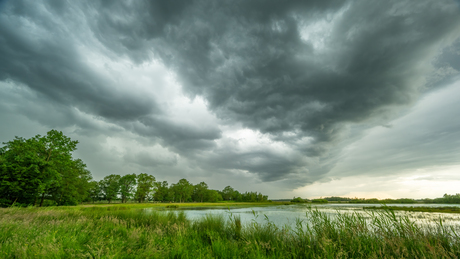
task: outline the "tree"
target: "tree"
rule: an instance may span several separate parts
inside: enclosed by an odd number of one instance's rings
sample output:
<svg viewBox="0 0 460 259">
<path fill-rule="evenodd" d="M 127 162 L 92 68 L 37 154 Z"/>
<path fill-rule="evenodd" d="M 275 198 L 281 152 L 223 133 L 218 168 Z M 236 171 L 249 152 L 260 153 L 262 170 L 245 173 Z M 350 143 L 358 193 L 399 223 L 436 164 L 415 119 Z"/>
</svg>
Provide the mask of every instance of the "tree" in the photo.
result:
<svg viewBox="0 0 460 259">
<path fill-rule="evenodd" d="M 239 202 L 243 201 L 242 200 L 242 196 L 240 192 L 236 190 L 233 192 L 233 196 L 232 200 Z"/>
<path fill-rule="evenodd" d="M 150 196 L 154 190 L 155 177 L 154 176 L 143 173 L 138 175 L 137 180 L 137 188 L 135 194 L 135 198 L 140 204 L 140 202 L 144 202 Z"/>
<path fill-rule="evenodd" d="M 218 191 L 214 190 L 208 190 L 206 197 L 206 200 L 210 202 L 213 202 L 222 201 L 223 199 L 221 195 Z"/>
<path fill-rule="evenodd" d="M 96 201 L 100 201 L 102 198 L 102 191 L 99 182 L 95 181 L 90 181 L 89 184 L 88 194 L 88 198 L 94 203 Z"/>
<path fill-rule="evenodd" d="M 78 143 L 78 141 L 73 141 L 68 137 L 64 136 L 62 132 L 55 130 L 50 130 L 45 137 L 38 137 L 38 155 L 44 160 L 46 165 L 42 172 L 42 176 L 44 180 L 40 185 L 39 190 L 41 193 L 41 197 L 40 206 L 42 206 L 46 192 L 52 188 L 58 187 L 61 183 L 63 171 L 65 167 L 71 167 L 72 161 L 71 152 L 75 150 Z"/>
<path fill-rule="evenodd" d="M 204 182 L 200 182 L 200 183 L 194 186 L 193 195 L 193 200 L 196 201 L 203 202 L 207 194 L 208 190 L 208 185 Z"/>
<path fill-rule="evenodd" d="M 167 181 L 162 181 L 164 182 L 155 182 L 156 191 L 154 195 L 154 200 L 157 201 L 168 201 L 168 196 L 169 190 Z"/>
<path fill-rule="evenodd" d="M 110 204 L 112 200 L 116 199 L 120 189 L 120 175 L 111 174 L 111 175 L 104 177 L 104 179 L 100 181 L 100 183 L 101 189 L 105 197 L 104 197 Z"/>
<path fill-rule="evenodd" d="M 189 181 L 185 179 L 181 179 L 178 183 L 173 185 L 172 188 L 172 189 L 174 192 L 176 202 L 178 199 L 180 203 L 183 202 L 184 202 L 191 198 L 191 196 L 193 192 L 193 186 Z"/>
<path fill-rule="evenodd" d="M 29 139 L 17 137 L 14 140 L 4 143 L 5 146 L 0 149 L 0 202 L 2 206 L 8 206 L 14 203 L 26 205 L 35 204 L 39 198 L 41 207 L 46 196 L 56 199 L 56 192 L 64 183 L 69 185 L 59 194 L 64 194 L 69 188 L 75 190 L 73 181 L 63 183 L 63 179 L 69 179 L 67 172 L 74 170 L 71 174 L 81 169 L 84 164 L 72 159 L 71 151 L 76 150 L 77 141 L 73 141 L 61 132 L 55 130 L 51 130 L 44 136 L 37 135 Z M 85 174 L 90 177 L 89 170 Z"/>
<path fill-rule="evenodd" d="M 58 171 L 61 176 L 61 180 L 60 184 L 50 189 L 49 194 L 50 199 L 54 200 L 55 204 L 60 205 L 76 205 L 86 199 L 89 194 L 89 191 L 91 187 L 90 182 L 92 178 L 91 174 L 86 168 L 86 166 L 81 159 L 76 159 L 58 167 Z"/>
<path fill-rule="evenodd" d="M 137 178 L 136 174 L 128 174 L 122 177 L 121 177 L 119 182 L 120 184 L 120 192 L 122 200 L 122 203 L 126 203 L 127 199 L 129 199 L 134 195 L 133 191 L 136 184 L 136 180 Z"/>
<path fill-rule="evenodd" d="M 235 191 L 231 186 L 227 186 L 223 189 L 222 194 L 222 198 L 225 200 L 232 200 L 233 198 L 233 196 Z"/>
</svg>

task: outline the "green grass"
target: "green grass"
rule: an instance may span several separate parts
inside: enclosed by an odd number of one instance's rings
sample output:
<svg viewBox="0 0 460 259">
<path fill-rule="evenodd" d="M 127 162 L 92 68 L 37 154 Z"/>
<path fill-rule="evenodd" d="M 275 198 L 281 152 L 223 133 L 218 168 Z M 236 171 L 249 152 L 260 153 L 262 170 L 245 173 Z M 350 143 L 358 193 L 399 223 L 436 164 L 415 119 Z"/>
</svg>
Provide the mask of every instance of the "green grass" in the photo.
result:
<svg viewBox="0 0 460 259">
<path fill-rule="evenodd" d="M 299 219 L 295 228 L 275 226 L 266 216 L 266 224 L 259 224 L 253 221 L 243 226 L 240 218 L 229 213 L 229 217 L 208 215 L 196 221 L 189 221 L 182 211 L 172 211 L 144 210 L 135 206 L 99 206 L 85 207 L 36 208 L 9 208 L 0 210 L 0 258 L 458 258 L 460 254 L 460 239 L 455 232 L 439 223 L 436 228 L 421 228 L 406 217 L 399 218 L 390 210 L 376 211 L 368 221 L 358 214 L 340 214 L 333 220 L 323 213 L 313 209 L 307 210 L 308 224 Z"/>
<path fill-rule="evenodd" d="M 377 210 L 382 210 L 380 209 L 389 210 L 405 211 L 414 212 L 430 212 L 449 213 L 460 213 L 460 207 L 417 207 L 409 206 L 411 207 L 403 206 L 405 207 L 399 206 L 373 206 L 371 207 L 365 207 L 362 209 Z"/>
</svg>

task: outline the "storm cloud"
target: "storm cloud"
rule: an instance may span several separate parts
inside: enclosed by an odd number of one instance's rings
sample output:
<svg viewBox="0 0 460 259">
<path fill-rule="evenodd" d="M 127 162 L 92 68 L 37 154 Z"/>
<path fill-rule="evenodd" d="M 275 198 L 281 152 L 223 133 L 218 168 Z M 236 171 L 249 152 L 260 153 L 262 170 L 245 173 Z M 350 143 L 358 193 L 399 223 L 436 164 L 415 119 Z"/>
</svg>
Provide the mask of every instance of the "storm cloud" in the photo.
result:
<svg viewBox="0 0 460 259">
<path fill-rule="evenodd" d="M 160 179 L 170 171 L 179 176 L 212 178 L 216 174 L 231 178 L 241 174 L 250 175 L 255 182 L 274 182 L 286 190 L 347 175 L 359 175 L 363 171 L 349 165 L 342 171 L 331 171 L 343 159 L 348 147 L 367 134 L 369 129 L 392 123 L 418 104 L 425 96 L 443 89 L 458 79 L 460 64 L 460 8 L 456 1 L 117 1 L 4 1 L 0 6 L 0 106 L 6 117 L 23 116 L 47 128 L 57 128 L 96 143 L 93 152 L 107 150 L 133 170 L 152 169 Z M 425 154 L 417 153 L 417 145 L 422 139 L 406 137 L 406 142 L 395 141 L 391 153 L 405 148 L 413 150 L 414 161 L 409 168 L 430 166 Z M 87 163 L 95 176 L 102 177 L 110 170 L 102 170 L 103 163 L 93 156 Z M 362 153 L 355 156 L 355 167 L 373 168 L 364 162 L 366 156 Z M 443 127 L 450 137 L 458 135 L 458 123 Z M 443 156 L 442 147 L 449 141 L 447 137 L 431 144 Z M 398 168 L 402 162 L 388 154 L 386 162 Z M 454 165 L 458 156 L 445 156 L 444 164 Z M 437 121 L 428 121 L 427 130 L 437 131 Z M 411 128 L 393 132 L 402 138 Z M 375 141 L 372 145 L 391 145 Z M 0 135 L 4 142 L 10 135 Z"/>
</svg>

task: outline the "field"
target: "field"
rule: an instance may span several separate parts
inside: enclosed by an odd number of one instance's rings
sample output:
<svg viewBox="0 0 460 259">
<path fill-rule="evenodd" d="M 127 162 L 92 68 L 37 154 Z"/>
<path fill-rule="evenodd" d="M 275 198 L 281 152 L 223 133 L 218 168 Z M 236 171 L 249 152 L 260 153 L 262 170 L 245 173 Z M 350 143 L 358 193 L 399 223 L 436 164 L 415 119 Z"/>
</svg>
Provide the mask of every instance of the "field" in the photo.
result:
<svg viewBox="0 0 460 259">
<path fill-rule="evenodd" d="M 0 258 L 7 258 L 458 258 L 460 254 L 460 239 L 453 230 L 439 223 L 435 228 L 421 228 L 406 218 L 399 218 L 390 210 L 376 211 L 370 220 L 366 220 L 357 214 L 341 214 L 333 220 L 315 209 L 308 209 L 309 224 L 299 220 L 296 227 L 276 226 L 267 218 L 264 224 L 254 222 L 243 225 L 240 219 L 229 213 L 228 217 L 220 216 L 208 216 L 196 221 L 188 220 L 182 211 L 161 211 L 166 206 L 216 206 L 215 202 L 210 204 L 138 204 L 123 205 L 32 208 L 14 208 L 0 209 Z M 159 209 L 145 212 L 146 207 Z M 269 204 L 256 204 L 262 206 Z"/>
</svg>

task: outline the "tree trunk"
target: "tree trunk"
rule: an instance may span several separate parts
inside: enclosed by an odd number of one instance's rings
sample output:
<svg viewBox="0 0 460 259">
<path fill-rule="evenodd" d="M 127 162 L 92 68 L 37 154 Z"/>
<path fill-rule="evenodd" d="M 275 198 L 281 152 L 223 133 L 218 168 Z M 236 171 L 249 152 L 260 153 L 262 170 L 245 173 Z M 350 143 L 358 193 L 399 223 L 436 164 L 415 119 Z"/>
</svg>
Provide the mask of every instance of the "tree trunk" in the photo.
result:
<svg viewBox="0 0 460 259">
<path fill-rule="evenodd" d="M 45 193 L 43 191 L 42 195 L 41 200 L 39 207 L 42 207 L 44 199 L 44 197 Z"/>
</svg>

